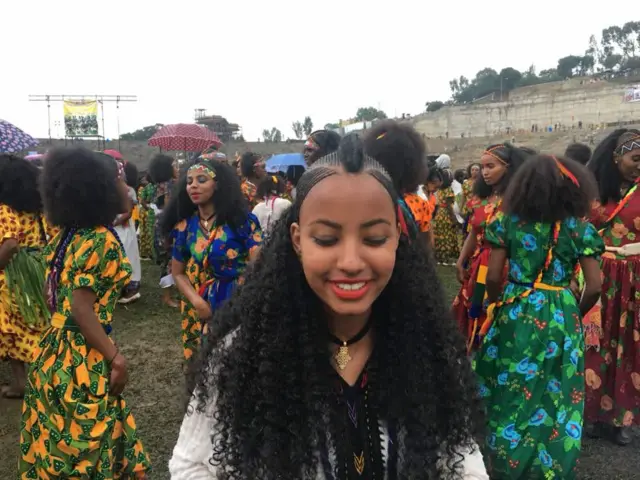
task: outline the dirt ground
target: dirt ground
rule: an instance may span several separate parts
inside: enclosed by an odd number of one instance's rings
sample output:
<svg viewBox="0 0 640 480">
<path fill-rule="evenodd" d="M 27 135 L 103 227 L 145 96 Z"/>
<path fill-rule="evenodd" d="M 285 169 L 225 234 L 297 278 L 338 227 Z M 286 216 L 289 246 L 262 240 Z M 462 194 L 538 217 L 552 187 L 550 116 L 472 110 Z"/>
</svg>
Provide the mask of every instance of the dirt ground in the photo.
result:
<svg viewBox="0 0 640 480">
<path fill-rule="evenodd" d="M 181 368 L 181 350 L 179 338 L 180 320 L 178 312 L 167 308 L 161 304 L 159 291 L 155 286 L 159 275 L 154 267 L 146 266 L 144 274 L 145 282 L 142 301 L 127 308 L 118 307 L 114 324 L 114 335 L 129 363 L 130 379 L 125 395 L 134 413 L 141 437 L 151 457 L 153 465 L 152 480 L 168 480 L 167 463 L 177 436 L 183 412 L 184 390 Z M 585 440 L 578 479 L 593 480 L 625 480 L 640 479 L 640 436 L 637 432 L 634 444 L 623 448 L 604 440 Z M 0 480 L 16 479 L 19 448 L 20 402 L 0 399 Z M 452 269 L 442 269 L 441 277 L 451 298 L 458 291 Z M 0 384 L 7 383 L 9 376 L 7 364 L 0 363 Z"/>
</svg>

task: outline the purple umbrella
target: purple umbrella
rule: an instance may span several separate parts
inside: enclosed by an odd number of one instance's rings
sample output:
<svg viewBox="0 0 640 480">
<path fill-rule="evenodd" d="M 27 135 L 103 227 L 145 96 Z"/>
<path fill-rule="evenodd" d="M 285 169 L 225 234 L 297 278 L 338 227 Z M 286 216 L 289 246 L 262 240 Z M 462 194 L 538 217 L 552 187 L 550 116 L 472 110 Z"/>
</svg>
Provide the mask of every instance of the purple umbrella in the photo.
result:
<svg viewBox="0 0 640 480">
<path fill-rule="evenodd" d="M 0 119 L 0 153 L 14 153 L 22 151 L 37 145 L 38 141 L 15 126 L 8 122 Z"/>
</svg>

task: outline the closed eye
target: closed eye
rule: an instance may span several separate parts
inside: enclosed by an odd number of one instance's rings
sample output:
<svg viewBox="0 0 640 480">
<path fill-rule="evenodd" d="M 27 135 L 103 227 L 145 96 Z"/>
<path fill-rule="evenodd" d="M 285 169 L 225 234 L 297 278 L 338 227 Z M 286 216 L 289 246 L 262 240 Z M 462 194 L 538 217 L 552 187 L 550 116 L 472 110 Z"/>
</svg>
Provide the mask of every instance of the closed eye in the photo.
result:
<svg viewBox="0 0 640 480">
<path fill-rule="evenodd" d="M 380 237 L 367 237 L 364 239 L 364 243 L 370 246 L 378 247 L 383 245 L 387 242 L 388 238 L 387 236 L 384 236 Z"/>
<path fill-rule="evenodd" d="M 324 247 L 329 247 L 334 245 L 337 243 L 338 239 L 334 237 L 312 237 L 314 242 L 318 245 Z"/>
</svg>

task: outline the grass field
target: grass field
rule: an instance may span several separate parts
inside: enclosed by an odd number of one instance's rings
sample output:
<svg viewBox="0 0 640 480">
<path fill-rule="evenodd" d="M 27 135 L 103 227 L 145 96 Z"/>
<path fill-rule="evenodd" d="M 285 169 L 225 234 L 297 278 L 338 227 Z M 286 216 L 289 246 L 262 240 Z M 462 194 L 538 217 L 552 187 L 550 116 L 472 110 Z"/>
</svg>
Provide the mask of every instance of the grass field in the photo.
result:
<svg viewBox="0 0 640 480">
<path fill-rule="evenodd" d="M 118 307 L 114 324 L 115 337 L 129 364 L 130 380 L 124 395 L 132 408 L 139 428 L 139 433 L 151 457 L 154 468 L 151 479 L 168 480 L 167 463 L 178 433 L 184 405 L 184 386 L 181 368 L 180 317 L 178 312 L 164 307 L 160 300 L 160 292 L 155 286 L 158 273 L 154 267 L 146 266 L 144 276 L 148 280 L 143 289 L 143 299 L 130 307 Z M 579 479 L 592 479 L 623 480 L 640 479 L 640 439 L 636 438 L 635 443 L 625 448 L 614 446 L 605 440 L 585 442 L 581 462 Z M 16 478 L 19 447 L 20 402 L 0 399 L 0 480 L 11 480 Z M 453 298 L 458 288 L 452 268 L 443 269 L 439 273 L 449 296 Z M 0 384 L 7 383 L 9 376 L 8 365 L 0 362 Z"/>
</svg>

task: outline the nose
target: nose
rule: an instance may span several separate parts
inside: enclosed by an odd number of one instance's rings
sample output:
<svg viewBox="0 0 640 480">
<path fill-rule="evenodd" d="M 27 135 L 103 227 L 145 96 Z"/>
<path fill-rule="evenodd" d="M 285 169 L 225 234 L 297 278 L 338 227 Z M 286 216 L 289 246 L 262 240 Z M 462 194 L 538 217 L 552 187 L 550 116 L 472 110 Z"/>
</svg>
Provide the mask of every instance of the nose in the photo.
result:
<svg viewBox="0 0 640 480">
<path fill-rule="evenodd" d="M 337 268 L 349 276 L 355 276 L 362 272 L 366 266 L 366 263 L 362 256 L 361 243 L 355 239 L 351 240 L 347 240 L 343 241 L 338 255 Z"/>
</svg>

